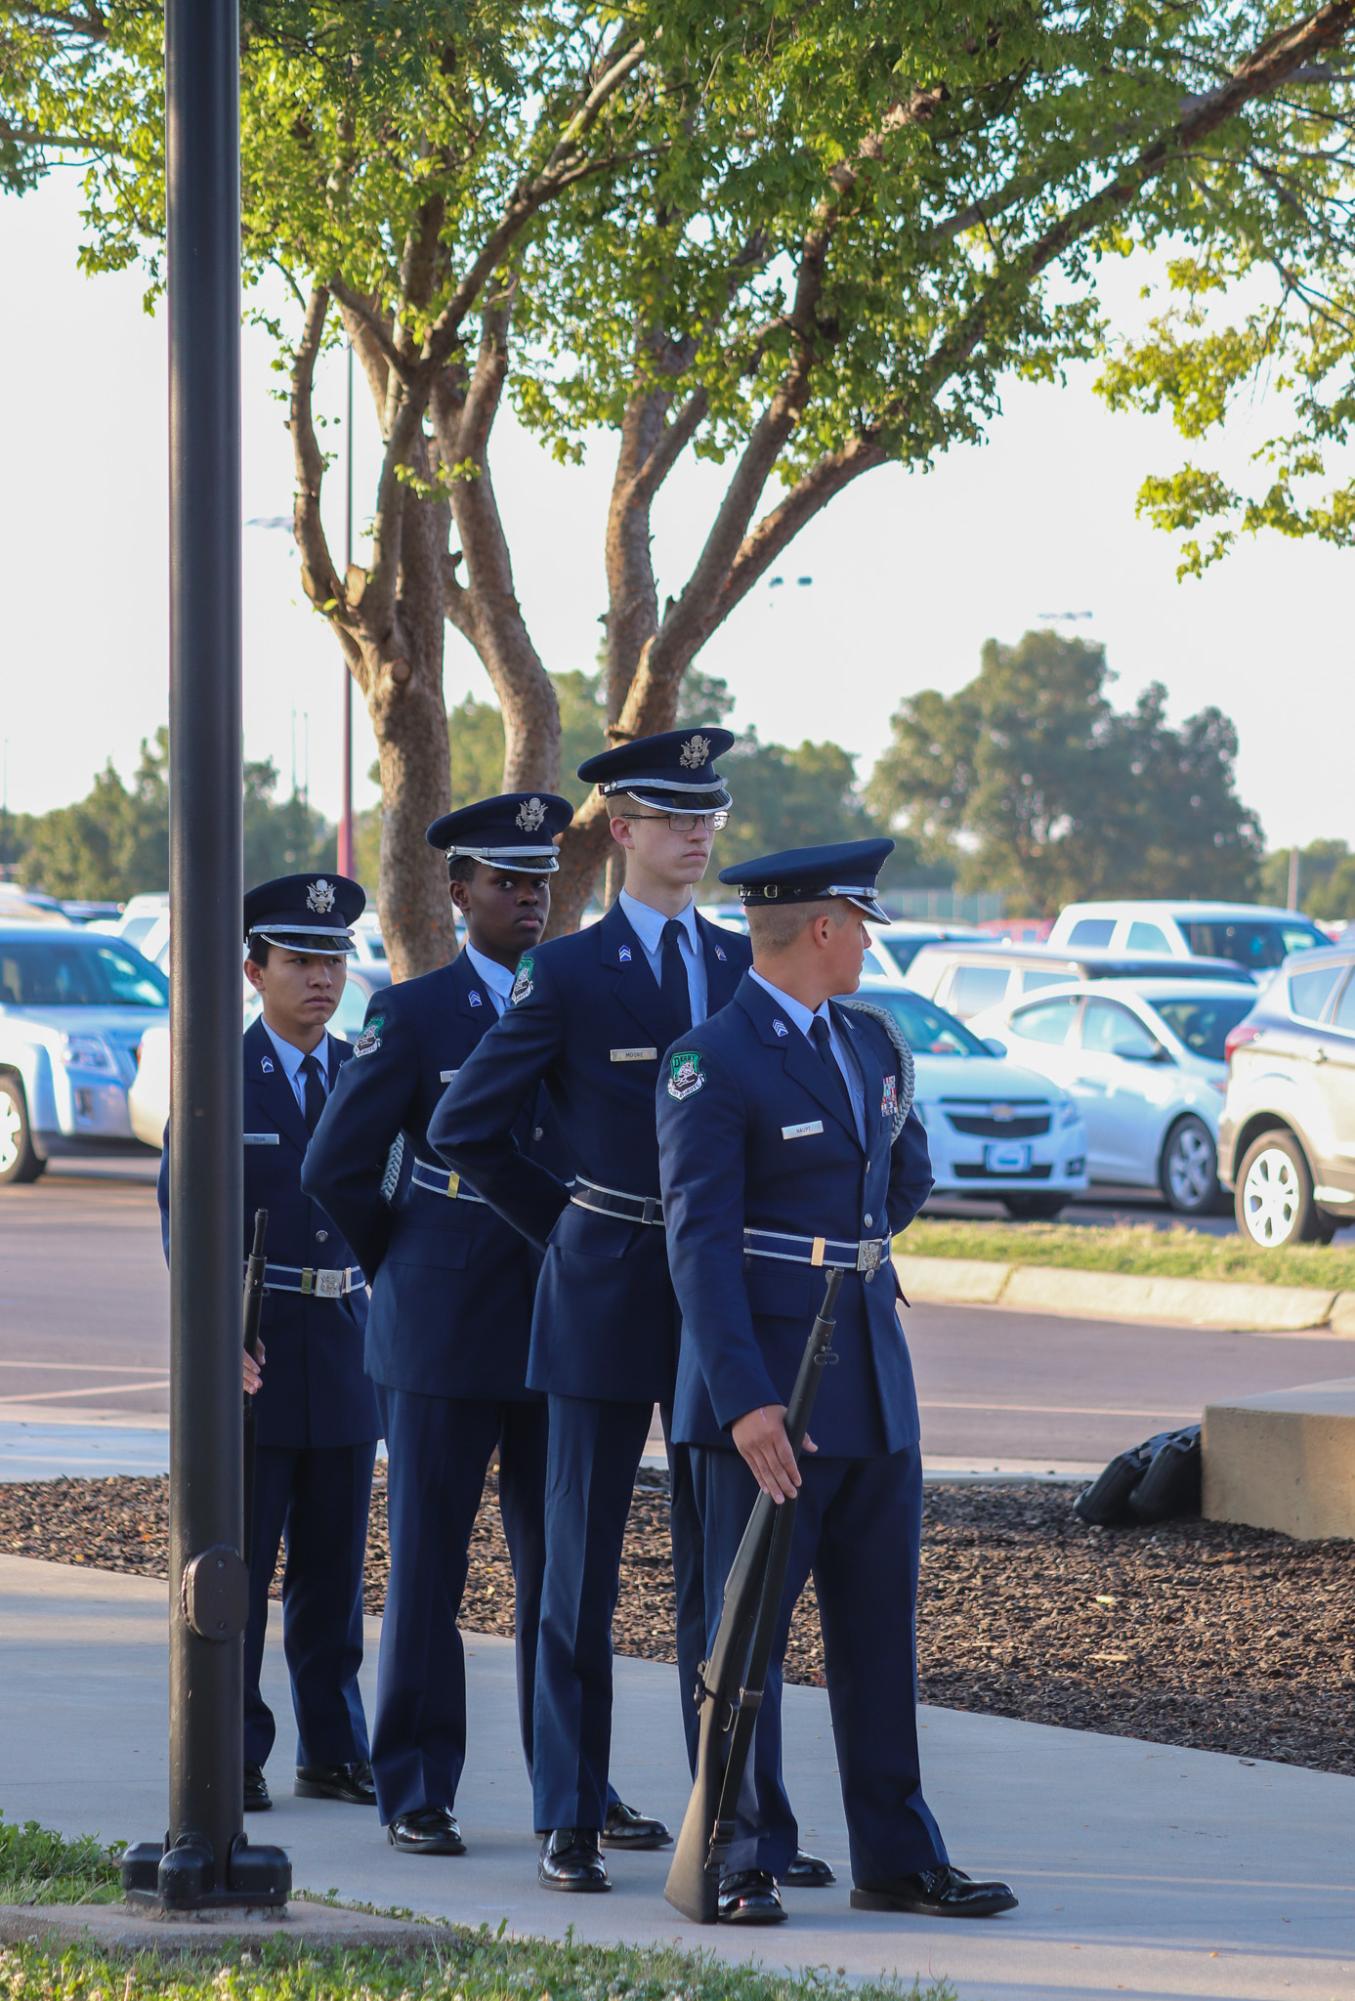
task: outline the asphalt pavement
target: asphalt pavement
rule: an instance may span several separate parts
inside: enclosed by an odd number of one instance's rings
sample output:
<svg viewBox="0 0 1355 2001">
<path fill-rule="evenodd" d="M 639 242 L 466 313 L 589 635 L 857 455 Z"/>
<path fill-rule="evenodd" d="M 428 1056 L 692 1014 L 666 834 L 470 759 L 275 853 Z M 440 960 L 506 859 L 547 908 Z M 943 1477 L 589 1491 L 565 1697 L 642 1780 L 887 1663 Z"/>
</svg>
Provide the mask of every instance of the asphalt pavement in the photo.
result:
<svg viewBox="0 0 1355 2001">
<path fill-rule="evenodd" d="M 147 1155 L 91 1163 L 57 1162 L 37 1185 L 0 1191 L 0 1267 L 4 1274 L 5 1311 L 0 1315 L 0 1478 L 33 1477 L 71 1454 L 70 1470 L 137 1470 L 160 1464 L 168 1402 L 168 1290 L 154 1199 L 155 1157 Z M 1349 1344 L 1316 1335 L 1261 1336 L 1184 1327 L 1138 1326 L 1031 1315 L 998 1307 L 915 1305 L 904 1314 L 916 1369 L 929 1468 L 1040 1472 L 1091 1469 L 1152 1431 L 1198 1420 L 1204 1402 L 1348 1374 Z M 119 1441 L 104 1434 L 113 1426 L 138 1432 Z"/>
</svg>

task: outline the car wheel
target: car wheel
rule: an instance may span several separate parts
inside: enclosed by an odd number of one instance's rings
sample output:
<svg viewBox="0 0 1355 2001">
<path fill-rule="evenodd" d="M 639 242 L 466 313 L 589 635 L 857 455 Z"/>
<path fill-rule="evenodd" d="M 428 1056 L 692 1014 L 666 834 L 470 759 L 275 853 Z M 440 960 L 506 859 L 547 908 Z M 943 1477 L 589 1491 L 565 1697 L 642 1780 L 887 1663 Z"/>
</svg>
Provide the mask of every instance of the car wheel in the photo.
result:
<svg viewBox="0 0 1355 2001">
<path fill-rule="evenodd" d="M 37 1153 L 33 1146 L 23 1087 L 16 1077 L 0 1076 L 0 1186 L 34 1182 L 44 1172 L 47 1164 Z"/>
<path fill-rule="evenodd" d="M 1055 1220 L 1066 1205 L 1067 1197 L 1051 1193 L 1022 1193 L 1007 1196 L 1001 1199 L 1008 1214 L 1013 1220 Z"/>
<path fill-rule="evenodd" d="M 1280 1248 L 1321 1238 L 1326 1224 L 1313 1199 L 1313 1180 L 1301 1146 L 1290 1132 L 1276 1128 L 1261 1135 L 1246 1151 L 1235 1184 L 1235 1214 L 1239 1231 L 1251 1242 L 1265 1248 Z"/>
<path fill-rule="evenodd" d="M 1217 1149 L 1213 1137 L 1204 1121 L 1195 1115 L 1185 1115 L 1171 1128 L 1164 1146 L 1159 1173 L 1159 1185 L 1164 1198 L 1174 1211 L 1182 1215 L 1199 1216 L 1216 1212 L 1220 1205 L 1220 1189 L 1217 1177 Z"/>
</svg>

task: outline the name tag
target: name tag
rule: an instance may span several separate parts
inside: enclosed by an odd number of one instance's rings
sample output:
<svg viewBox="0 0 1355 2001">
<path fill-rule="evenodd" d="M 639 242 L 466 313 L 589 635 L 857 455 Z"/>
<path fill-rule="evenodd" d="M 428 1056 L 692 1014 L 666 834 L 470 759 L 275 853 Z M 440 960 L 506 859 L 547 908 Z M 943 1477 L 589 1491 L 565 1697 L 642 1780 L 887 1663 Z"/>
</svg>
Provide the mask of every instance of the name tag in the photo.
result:
<svg viewBox="0 0 1355 2001">
<path fill-rule="evenodd" d="M 614 1063 L 652 1060 L 657 1061 L 658 1051 L 656 1047 L 633 1047 L 631 1048 L 614 1048 L 610 1050 L 610 1060 Z"/>
<path fill-rule="evenodd" d="M 447 1069 L 439 1071 L 439 1078 L 444 1084 L 450 1082 L 459 1074 L 459 1069 Z"/>
<path fill-rule="evenodd" d="M 782 1136 L 786 1141 L 801 1137 L 822 1134 L 824 1129 L 823 1121 L 813 1121 L 795 1125 L 782 1127 Z"/>
<path fill-rule="evenodd" d="M 248 1145 L 280 1145 L 280 1134 L 275 1133 L 243 1133 L 243 1144 Z"/>
</svg>

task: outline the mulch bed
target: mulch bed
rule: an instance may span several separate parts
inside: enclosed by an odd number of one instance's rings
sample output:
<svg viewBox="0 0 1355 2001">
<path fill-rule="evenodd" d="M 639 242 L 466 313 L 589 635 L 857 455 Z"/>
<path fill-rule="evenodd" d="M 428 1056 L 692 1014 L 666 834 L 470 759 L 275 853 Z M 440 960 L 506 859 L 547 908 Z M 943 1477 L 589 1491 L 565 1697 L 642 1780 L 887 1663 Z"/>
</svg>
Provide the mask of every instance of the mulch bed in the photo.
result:
<svg viewBox="0 0 1355 2001">
<path fill-rule="evenodd" d="M 1054 1485 L 928 1485 L 919 1614 L 919 1666 L 922 1698 L 929 1703 L 1355 1774 L 1355 1740 L 1343 1725 L 1355 1703 L 1355 1544 L 1295 1541 L 1278 1534 L 1194 1520 L 1148 1530 L 1089 1530 L 1071 1513 L 1072 1490 Z M 0 1551 L 159 1577 L 167 1568 L 167 1480 L 129 1477 L 0 1484 Z M 673 1604 L 668 1562 L 666 1489 L 655 1481 L 637 1488 L 627 1539 L 615 1635 L 618 1652 L 658 1660 L 673 1660 Z M 511 1635 L 514 1593 L 490 1478 L 472 1549 L 462 1619 L 467 1630 Z M 811 1588 L 798 1608 L 786 1665 L 789 1680 L 821 1684 L 824 1658 Z M 389 1559 L 383 1465 L 377 1466 L 367 1564 L 366 1609 L 381 1612 Z"/>
</svg>

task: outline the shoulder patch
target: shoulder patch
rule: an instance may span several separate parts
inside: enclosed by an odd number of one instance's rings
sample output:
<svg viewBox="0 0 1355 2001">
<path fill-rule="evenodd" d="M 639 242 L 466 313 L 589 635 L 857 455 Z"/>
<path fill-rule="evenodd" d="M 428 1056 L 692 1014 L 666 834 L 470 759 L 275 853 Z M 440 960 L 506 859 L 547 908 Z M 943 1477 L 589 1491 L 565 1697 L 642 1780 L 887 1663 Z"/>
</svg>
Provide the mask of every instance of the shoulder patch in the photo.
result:
<svg viewBox="0 0 1355 2001">
<path fill-rule="evenodd" d="M 358 1058 L 382 1047 L 382 1031 L 386 1024 L 384 1016 L 376 1015 L 367 1022 L 353 1045 L 353 1055 Z"/>
<path fill-rule="evenodd" d="M 906 1121 L 915 1096 L 915 1069 L 912 1051 L 896 1022 L 887 1011 L 868 1002 L 853 998 L 841 1003 L 855 1013 L 872 1018 L 880 1024 L 888 1036 L 896 1057 L 897 1067 L 896 1076 L 888 1076 L 883 1080 L 881 1114 L 891 1121 L 891 1142 L 898 1137 Z"/>
<path fill-rule="evenodd" d="M 535 962 L 533 956 L 529 954 L 520 959 L 510 994 L 510 1004 L 516 1005 L 526 1000 L 534 990 L 534 972 Z"/>
<path fill-rule="evenodd" d="M 669 1059 L 670 1071 L 667 1084 L 668 1094 L 674 1099 L 680 1101 L 689 1097 L 704 1087 L 708 1077 L 702 1069 L 702 1056 L 700 1052 L 690 1051 L 672 1052 Z"/>
</svg>

